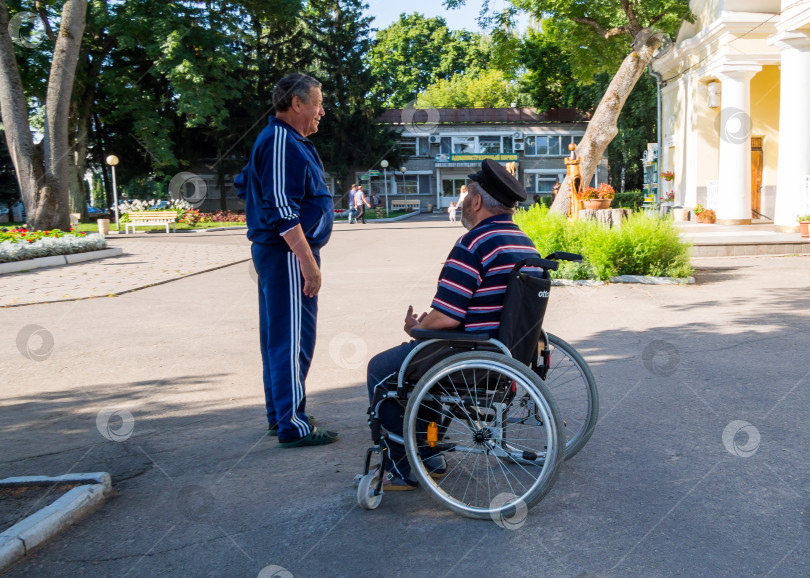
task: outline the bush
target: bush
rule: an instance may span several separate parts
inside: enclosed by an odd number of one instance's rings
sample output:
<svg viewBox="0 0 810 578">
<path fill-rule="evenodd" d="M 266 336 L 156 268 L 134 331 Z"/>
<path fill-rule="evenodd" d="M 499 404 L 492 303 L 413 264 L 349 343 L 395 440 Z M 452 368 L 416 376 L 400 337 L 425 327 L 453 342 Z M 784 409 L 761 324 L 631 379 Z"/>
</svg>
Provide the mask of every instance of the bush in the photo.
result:
<svg viewBox="0 0 810 578">
<path fill-rule="evenodd" d="M 612 208 L 629 208 L 638 211 L 643 204 L 645 195 L 643 191 L 636 190 L 620 193 L 616 193 L 614 200 L 611 205 Z"/>
<path fill-rule="evenodd" d="M 676 277 L 686 277 L 692 273 L 689 254 L 691 244 L 681 241 L 676 227 L 671 219 L 655 215 L 649 216 L 641 212 L 634 214 L 625 221 L 620 229 L 609 229 L 592 220 L 569 222 L 566 216 L 552 213 L 546 207 L 536 206 L 526 211 L 519 211 L 514 220 L 532 240 L 540 253 L 546 255 L 558 250 L 583 254 L 585 263 L 561 263 L 560 270 L 552 273 L 554 277 L 577 279 L 586 278 L 608 280 L 613 276 L 626 274 Z"/>
</svg>

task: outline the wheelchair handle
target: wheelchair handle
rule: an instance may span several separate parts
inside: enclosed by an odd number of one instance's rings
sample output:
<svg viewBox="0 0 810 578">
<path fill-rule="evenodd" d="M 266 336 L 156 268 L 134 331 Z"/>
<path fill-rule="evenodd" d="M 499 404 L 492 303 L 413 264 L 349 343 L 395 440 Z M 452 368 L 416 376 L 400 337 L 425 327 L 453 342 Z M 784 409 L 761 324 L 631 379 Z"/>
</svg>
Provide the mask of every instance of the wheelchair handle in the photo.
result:
<svg viewBox="0 0 810 578">
<path fill-rule="evenodd" d="M 552 270 L 557 270 L 559 266 L 559 263 L 555 261 L 536 257 L 530 257 L 520 261 L 513 267 L 512 272 L 518 271 L 525 266 L 534 266 Z"/>
<path fill-rule="evenodd" d="M 573 261 L 583 261 L 583 256 L 579 254 L 558 251 L 546 256 L 546 259 L 554 260 Z"/>
</svg>

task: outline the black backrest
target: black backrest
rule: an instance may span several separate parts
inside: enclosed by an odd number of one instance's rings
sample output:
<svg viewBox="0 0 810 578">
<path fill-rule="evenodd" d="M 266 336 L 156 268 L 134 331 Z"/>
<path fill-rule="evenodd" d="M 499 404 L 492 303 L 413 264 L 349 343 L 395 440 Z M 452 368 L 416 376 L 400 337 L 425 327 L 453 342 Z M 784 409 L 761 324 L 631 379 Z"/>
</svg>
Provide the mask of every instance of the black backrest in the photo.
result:
<svg viewBox="0 0 810 578">
<path fill-rule="evenodd" d="M 507 346 L 515 359 L 528 365 L 536 358 L 541 330 L 550 292 L 551 280 L 547 269 L 557 269 L 557 263 L 536 257 L 523 260 L 516 264 L 510 273 L 505 296 L 497 338 Z M 522 267 L 542 267 L 544 271 L 521 271 Z"/>
</svg>

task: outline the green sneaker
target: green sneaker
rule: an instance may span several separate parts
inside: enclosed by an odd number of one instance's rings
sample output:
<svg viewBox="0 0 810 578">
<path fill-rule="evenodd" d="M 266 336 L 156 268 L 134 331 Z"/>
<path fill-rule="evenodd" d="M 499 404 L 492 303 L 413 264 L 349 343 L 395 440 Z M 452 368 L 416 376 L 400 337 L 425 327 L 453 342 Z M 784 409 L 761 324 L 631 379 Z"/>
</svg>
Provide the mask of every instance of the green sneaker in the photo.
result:
<svg viewBox="0 0 810 578">
<path fill-rule="evenodd" d="M 308 446 L 315 446 L 331 444 L 338 441 L 339 437 L 338 433 L 325 430 L 325 429 L 315 426 L 307 436 L 286 442 L 279 442 L 279 446 L 283 448 L 292 448 Z"/>
<path fill-rule="evenodd" d="M 273 425 L 268 425 L 268 436 L 278 436 L 279 429 L 277 424 Z M 307 415 L 308 423 L 312 426 L 314 426 L 316 422 L 314 417 Z"/>
</svg>

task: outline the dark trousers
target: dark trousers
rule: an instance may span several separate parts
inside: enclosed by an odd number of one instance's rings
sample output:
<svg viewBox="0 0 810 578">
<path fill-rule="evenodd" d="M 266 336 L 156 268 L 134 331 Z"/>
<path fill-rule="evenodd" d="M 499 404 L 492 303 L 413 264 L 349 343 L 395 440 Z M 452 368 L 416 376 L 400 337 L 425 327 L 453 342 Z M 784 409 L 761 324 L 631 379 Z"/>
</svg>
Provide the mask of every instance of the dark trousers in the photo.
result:
<svg viewBox="0 0 810 578">
<path fill-rule="evenodd" d="M 375 388 L 392 379 L 396 380 L 397 373 L 408 354 L 420 343 L 414 340 L 382 352 L 372 358 L 368 364 L 367 373 L 367 383 L 370 403 L 372 402 Z M 379 417 L 381 425 L 389 432 L 401 437 L 403 433 L 403 427 L 405 407 L 395 399 L 387 399 L 379 406 Z M 411 468 L 406 456 L 404 446 L 392 441 L 387 444 L 389 449 L 387 462 L 384 467 L 404 479 L 411 479 L 410 472 Z M 431 421 L 436 421 L 437 412 L 428 410 L 427 404 L 422 404 L 419 423 L 425 424 Z M 426 459 L 437 453 L 424 449 L 420 452 L 422 459 Z"/>
<path fill-rule="evenodd" d="M 268 423 L 279 427 L 279 441 L 287 441 L 308 435 L 311 429 L 305 414 L 305 382 L 311 363 L 315 344 L 317 309 L 317 298 L 306 297 L 303 293 L 303 279 L 297 258 L 287 247 L 265 245 L 254 243 L 252 247 L 252 255 L 259 278 L 260 341 L 263 365 L 263 376 Z M 320 266 L 319 252 L 313 248 L 314 257 Z"/>
<path fill-rule="evenodd" d="M 362 222 L 364 224 L 366 223 L 365 216 L 365 206 L 361 205 L 357 208 L 357 215 L 356 219 L 358 222 Z"/>
</svg>

